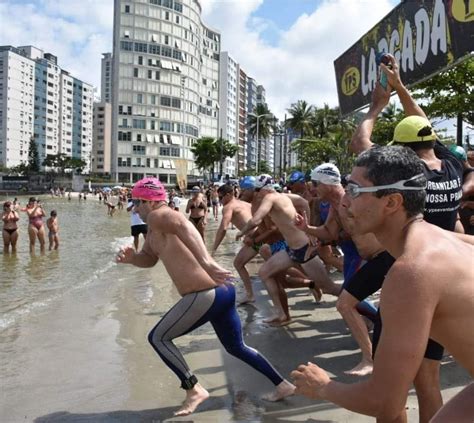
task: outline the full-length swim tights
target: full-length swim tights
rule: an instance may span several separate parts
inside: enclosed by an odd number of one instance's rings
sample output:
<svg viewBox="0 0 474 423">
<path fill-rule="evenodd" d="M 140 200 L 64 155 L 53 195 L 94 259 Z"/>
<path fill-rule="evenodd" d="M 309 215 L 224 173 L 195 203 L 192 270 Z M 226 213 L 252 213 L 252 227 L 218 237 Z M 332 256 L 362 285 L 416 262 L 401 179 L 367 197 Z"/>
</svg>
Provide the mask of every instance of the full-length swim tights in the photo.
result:
<svg viewBox="0 0 474 423">
<path fill-rule="evenodd" d="M 180 378 L 182 389 L 190 389 L 197 383 L 197 379 L 192 373 L 182 355 L 172 341 L 176 338 L 186 334 L 208 322 L 211 323 L 221 343 L 230 354 L 240 359 L 270 379 L 274 385 L 280 384 L 283 380 L 282 376 L 274 369 L 267 359 L 256 350 L 246 345 L 243 340 L 241 324 L 235 305 L 235 287 L 229 283 L 214 288 L 185 295 L 181 300 L 170 309 L 152 330 L 147 338 L 155 350 L 166 364 Z"/>
</svg>

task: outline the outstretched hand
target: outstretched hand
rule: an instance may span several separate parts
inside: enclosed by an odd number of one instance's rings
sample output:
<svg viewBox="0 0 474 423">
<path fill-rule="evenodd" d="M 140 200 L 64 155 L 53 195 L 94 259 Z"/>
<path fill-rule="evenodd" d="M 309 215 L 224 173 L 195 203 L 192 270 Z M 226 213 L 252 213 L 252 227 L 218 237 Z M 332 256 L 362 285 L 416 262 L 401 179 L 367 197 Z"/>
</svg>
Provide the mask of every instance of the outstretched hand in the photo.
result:
<svg viewBox="0 0 474 423">
<path fill-rule="evenodd" d="M 308 219 L 305 211 L 303 211 L 303 214 L 297 214 L 295 218 L 295 226 L 302 231 L 306 231 L 308 228 Z"/>
<path fill-rule="evenodd" d="M 232 273 L 219 265 L 212 259 L 208 262 L 208 263 L 205 268 L 206 271 L 209 275 L 216 283 L 223 284 L 226 280 L 232 276 Z"/>
<path fill-rule="evenodd" d="M 307 365 L 301 365 L 295 370 L 291 372 L 291 376 L 296 387 L 295 393 L 313 399 L 322 399 L 323 397 L 322 391 L 331 380 L 326 372 L 314 363 L 308 362 Z"/>
<path fill-rule="evenodd" d="M 134 249 L 133 246 L 127 246 L 121 248 L 116 257 L 116 261 L 117 263 L 126 264 L 131 264 L 133 263 L 133 259 L 135 255 L 136 254 Z"/>
</svg>

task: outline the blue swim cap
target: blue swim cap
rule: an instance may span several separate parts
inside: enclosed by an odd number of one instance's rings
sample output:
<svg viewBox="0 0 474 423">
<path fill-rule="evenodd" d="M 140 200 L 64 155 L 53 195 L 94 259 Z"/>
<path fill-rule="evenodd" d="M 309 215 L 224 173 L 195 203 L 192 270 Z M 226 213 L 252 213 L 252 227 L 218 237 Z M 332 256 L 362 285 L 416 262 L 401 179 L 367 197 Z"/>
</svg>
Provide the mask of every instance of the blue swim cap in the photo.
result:
<svg viewBox="0 0 474 423">
<path fill-rule="evenodd" d="M 462 147 L 454 144 L 450 146 L 449 149 L 453 155 L 457 158 L 462 161 L 466 161 L 467 159 L 467 155 L 465 149 Z"/>
<path fill-rule="evenodd" d="M 239 185 L 241 189 L 253 189 L 255 188 L 256 178 L 253 176 L 246 176 L 241 180 Z"/>
<path fill-rule="evenodd" d="M 303 172 L 299 171 L 293 171 L 290 175 L 289 179 L 289 183 L 305 182 L 306 180 L 305 175 Z"/>
</svg>

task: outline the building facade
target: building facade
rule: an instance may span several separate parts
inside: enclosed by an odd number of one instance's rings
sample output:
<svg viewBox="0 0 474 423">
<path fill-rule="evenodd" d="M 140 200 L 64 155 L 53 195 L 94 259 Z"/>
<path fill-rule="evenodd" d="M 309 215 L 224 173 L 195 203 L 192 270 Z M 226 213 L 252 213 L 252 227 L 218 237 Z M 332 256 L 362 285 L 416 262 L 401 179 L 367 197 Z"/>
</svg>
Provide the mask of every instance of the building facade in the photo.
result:
<svg viewBox="0 0 474 423">
<path fill-rule="evenodd" d="M 110 174 L 111 170 L 111 150 L 112 108 L 111 104 L 106 102 L 100 102 L 98 103 L 94 103 L 93 122 L 93 138 L 92 161 L 91 169 L 93 173 L 104 174 Z"/>
<path fill-rule="evenodd" d="M 27 163 L 30 142 L 33 138 L 38 149 L 40 165 L 48 155 L 62 154 L 68 157 L 81 159 L 86 162 L 85 170 L 90 168 L 92 137 L 92 109 L 93 87 L 69 75 L 69 73 L 58 66 L 56 57 L 32 46 L 17 47 L 3 46 L 0 51 L 0 164 L 8 168 Z"/>
<path fill-rule="evenodd" d="M 112 70 L 113 62 L 111 53 L 104 53 L 101 62 L 101 102 L 112 103 Z"/>
<path fill-rule="evenodd" d="M 115 0 L 114 19 L 114 41 L 112 73 L 112 157 L 111 170 L 117 180 L 124 182 L 133 182 L 147 175 L 157 176 L 163 183 L 176 184 L 176 167 L 184 167 L 187 175 L 198 175 L 191 149 L 198 138 L 205 136 L 218 138 L 219 94 L 219 70 L 220 34 L 206 27 L 201 20 L 201 7 L 198 0 Z"/>
<path fill-rule="evenodd" d="M 248 77 L 247 80 L 247 114 L 254 113 L 257 105 L 257 84 L 254 78 Z M 256 143 L 255 136 L 249 133 L 247 135 L 247 143 L 246 141 L 247 148 L 246 152 L 247 152 L 246 158 L 247 164 L 247 168 L 252 169 L 256 169 L 256 153 L 257 155 L 256 147 Z"/>
<path fill-rule="evenodd" d="M 247 164 L 246 160 L 247 154 L 247 146 L 248 128 L 247 124 L 248 120 L 247 109 L 247 101 L 248 93 L 247 89 L 248 85 L 248 77 L 242 68 L 239 67 L 239 77 L 238 100 L 238 142 L 239 148 L 236 161 L 237 170 L 237 174 L 240 175 L 247 169 Z"/>
<path fill-rule="evenodd" d="M 222 52 L 220 56 L 220 77 L 219 82 L 220 86 L 219 95 L 220 104 L 219 125 L 219 130 L 222 138 L 228 140 L 231 145 L 238 145 L 238 100 L 239 78 L 239 67 L 235 60 L 230 56 L 228 52 Z M 223 162 L 223 174 L 233 177 L 237 175 L 236 157 L 227 157 Z"/>
</svg>

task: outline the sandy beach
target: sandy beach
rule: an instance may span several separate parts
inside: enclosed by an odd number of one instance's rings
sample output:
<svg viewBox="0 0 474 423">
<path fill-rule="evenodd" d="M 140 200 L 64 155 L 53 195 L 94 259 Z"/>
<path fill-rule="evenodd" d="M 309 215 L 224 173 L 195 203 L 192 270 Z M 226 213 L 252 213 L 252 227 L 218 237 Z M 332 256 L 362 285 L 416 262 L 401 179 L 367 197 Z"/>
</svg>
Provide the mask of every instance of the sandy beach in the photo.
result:
<svg viewBox="0 0 474 423">
<path fill-rule="evenodd" d="M 8 377 L 8 384 L 2 387 L 0 421 L 8 423 L 19 422 L 129 422 L 193 421 L 214 422 L 240 421 L 245 422 L 282 422 L 299 421 L 322 422 L 371 422 L 375 419 L 352 413 L 326 402 L 317 402 L 295 396 L 278 403 L 266 403 L 259 398 L 273 386 L 262 376 L 224 351 L 209 324 L 178 340 L 178 345 L 202 384 L 209 390 L 211 397 L 190 417 L 173 418 L 173 412 L 183 400 L 183 393 L 175 376 L 162 362 L 147 341 L 147 334 L 161 316 L 179 297 L 160 263 L 152 269 L 113 266 L 84 289 L 72 290 L 47 307 L 1 332 L 2 350 L 1 378 Z M 261 282 L 253 277 L 257 295 L 257 304 L 239 307 L 246 343 L 262 352 L 285 377 L 299 364 L 314 361 L 342 382 L 357 382 L 357 378 L 344 375 L 343 371 L 351 368 L 358 363 L 360 352 L 335 308 L 335 299 L 324 295 L 322 304 L 316 305 L 312 296 L 304 289 L 289 291 L 290 310 L 293 316 L 293 324 L 283 328 L 269 328 L 261 320 L 269 314 L 269 298 Z M 470 376 L 446 355 L 441 368 L 443 396 L 446 401 L 470 381 Z M 232 240 L 234 232 L 230 230 L 216 257 L 218 261 L 230 269 L 238 245 Z M 414 392 L 410 392 L 407 408 L 410 422 L 417 422 L 417 403 Z M 209 222 L 208 241 L 212 240 L 218 223 Z M 256 274 L 259 264 L 258 260 L 250 265 L 251 274 Z M 238 291 L 243 290 L 238 282 Z"/>
</svg>

